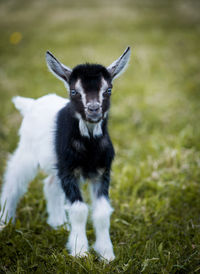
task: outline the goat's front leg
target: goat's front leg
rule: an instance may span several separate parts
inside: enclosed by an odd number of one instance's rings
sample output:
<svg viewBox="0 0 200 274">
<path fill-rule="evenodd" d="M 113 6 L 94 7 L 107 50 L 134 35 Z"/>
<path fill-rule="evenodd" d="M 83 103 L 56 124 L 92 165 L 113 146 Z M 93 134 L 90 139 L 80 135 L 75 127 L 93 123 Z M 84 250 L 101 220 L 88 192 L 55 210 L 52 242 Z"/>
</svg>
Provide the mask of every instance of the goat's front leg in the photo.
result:
<svg viewBox="0 0 200 274">
<path fill-rule="evenodd" d="M 65 174 L 64 178 L 61 179 L 63 189 L 66 195 L 66 196 L 70 203 L 70 206 L 68 210 L 68 213 L 70 225 L 70 233 L 68 241 L 67 246 L 72 256 L 85 256 L 87 255 L 88 247 L 88 243 L 86 235 L 86 226 L 88 213 L 88 209 L 87 205 L 83 202 L 77 180 L 72 174 Z"/>
<path fill-rule="evenodd" d="M 107 261 L 111 261 L 115 259 L 115 255 L 114 255 L 112 243 L 110 237 L 109 231 L 110 225 L 110 217 L 113 211 L 112 207 L 110 205 L 108 196 L 108 192 L 109 182 L 106 182 L 106 177 L 105 179 L 104 177 L 105 181 L 104 180 L 100 182 L 94 182 L 91 187 L 91 192 L 93 208 L 92 218 L 96 234 L 96 241 L 94 245 L 94 250 L 103 258 L 101 259 L 106 259 Z"/>
</svg>

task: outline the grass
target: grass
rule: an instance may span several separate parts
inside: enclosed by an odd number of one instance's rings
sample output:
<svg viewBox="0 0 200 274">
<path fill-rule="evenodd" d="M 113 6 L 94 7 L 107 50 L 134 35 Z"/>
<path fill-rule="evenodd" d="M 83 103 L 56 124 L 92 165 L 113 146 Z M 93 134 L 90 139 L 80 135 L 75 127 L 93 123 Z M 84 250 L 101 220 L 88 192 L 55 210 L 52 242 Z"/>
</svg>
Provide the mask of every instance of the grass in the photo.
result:
<svg viewBox="0 0 200 274">
<path fill-rule="evenodd" d="M 72 67 L 85 61 L 98 62 L 108 65 L 121 54 L 128 44 L 132 47 L 132 58 L 128 69 L 121 79 L 115 81 L 110 119 L 110 131 L 116 151 L 116 158 L 113 165 L 112 181 L 110 193 L 112 204 L 115 209 L 111 221 L 111 235 L 117 260 L 109 264 L 101 263 L 94 252 L 86 259 L 78 259 L 70 257 L 65 247 L 68 234 L 63 227 L 56 231 L 46 224 L 45 200 L 42 191 L 43 174 L 39 174 L 18 206 L 16 224 L 9 224 L 0 234 L 0 273 L 200 273 L 200 126 L 200 71 L 199 67 L 200 51 L 200 6 L 198 1 L 160 1 L 156 0 L 94 1 L 50 1 L 0 0 L 0 27 L 1 31 L 0 50 L 1 63 L 0 74 L 0 163 L 1 183 L 8 155 L 15 149 L 18 141 L 17 132 L 22 119 L 11 103 L 12 96 L 18 95 L 36 98 L 51 92 L 66 96 L 66 92 L 62 84 L 47 71 L 44 56 L 45 52 L 48 48 L 65 64 Z M 94 242 L 93 229 L 90 220 L 86 229 L 90 245 Z"/>
</svg>

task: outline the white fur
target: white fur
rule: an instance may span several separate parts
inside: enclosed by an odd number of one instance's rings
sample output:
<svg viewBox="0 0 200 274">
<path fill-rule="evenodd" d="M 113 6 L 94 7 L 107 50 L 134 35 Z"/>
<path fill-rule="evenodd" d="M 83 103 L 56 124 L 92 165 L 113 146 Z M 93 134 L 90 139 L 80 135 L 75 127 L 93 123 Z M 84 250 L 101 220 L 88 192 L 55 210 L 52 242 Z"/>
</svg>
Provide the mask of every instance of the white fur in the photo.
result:
<svg viewBox="0 0 200 274">
<path fill-rule="evenodd" d="M 7 223 L 12 217 L 13 222 L 15 218 L 15 213 L 18 201 L 24 194 L 27 190 L 29 182 L 35 177 L 37 170 L 37 162 L 34 156 L 34 154 L 30 154 L 28 150 L 28 145 L 22 142 L 21 141 L 18 147 L 8 162 L 7 168 L 4 177 L 4 183 L 2 191 L 1 200 L 1 208 L 0 217 L 2 215 L 1 222 Z"/>
<path fill-rule="evenodd" d="M 81 135 L 85 137 L 90 138 L 87 126 L 86 124 L 79 113 L 76 113 L 76 117 L 79 121 L 79 128 Z"/>
<path fill-rule="evenodd" d="M 92 123 L 86 122 L 87 127 L 89 131 L 90 131 L 93 136 L 93 137 L 97 137 L 102 135 L 103 134 L 102 131 L 102 120 L 97 123 Z"/>
<path fill-rule="evenodd" d="M 44 181 L 44 191 L 45 197 L 47 201 L 47 206 L 48 218 L 47 223 L 54 228 L 58 228 L 57 227 L 67 223 L 66 213 L 65 208 L 65 195 L 60 182 L 58 178 L 56 176 L 50 175 Z"/>
<path fill-rule="evenodd" d="M 82 86 L 81 81 L 79 78 L 75 85 L 75 87 L 76 91 L 80 93 L 81 94 L 81 98 L 84 108 L 88 107 L 87 106 L 86 95 Z"/>
<path fill-rule="evenodd" d="M 88 213 L 88 209 L 86 204 L 78 201 L 73 203 L 68 212 L 69 216 L 69 220 L 71 225 L 71 230 L 68 241 L 67 246 L 70 251 L 71 256 L 86 256 L 88 251 L 88 243 L 86 235 L 86 225 Z"/>
<path fill-rule="evenodd" d="M 113 248 L 109 233 L 110 223 L 110 215 L 112 214 L 113 210 L 109 203 L 107 199 L 103 197 L 99 198 L 94 198 L 93 196 L 93 210 L 92 217 L 96 235 L 96 241 L 93 247 L 96 252 L 100 255 L 102 259 L 106 259 L 107 261 L 111 261 L 115 259 L 115 254 L 114 256 Z"/>
<path fill-rule="evenodd" d="M 17 97 L 17 101 L 13 100 L 20 112 L 25 114 L 19 131 L 20 139 L 18 147 L 9 160 L 4 178 L 4 183 L 1 198 L 1 209 L 0 216 L 3 215 L 2 221 L 5 222 L 7 217 L 7 222 L 11 218 L 15 219 L 15 212 L 18 201 L 26 191 L 29 183 L 35 176 L 39 167 L 48 174 L 55 175 L 55 171 L 56 157 L 54 149 L 54 143 L 55 121 L 58 111 L 65 106 L 68 100 L 51 93 L 36 100 L 28 100 L 28 98 Z M 2 212 L 4 207 L 4 213 Z"/>
<path fill-rule="evenodd" d="M 35 101 L 34 99 L 30 98 L 25 98 L 18 96 L 14 97 L 13 97 L 12 101 L 17 109 L 18 109 L 23 116 L 25 116 L 26 113 L 30 111 L 31 111 L 31 109 Z"/>
<path fill-rule="evenodd" d="M 108 86 L 107 81 L 105 81 L 102 77 L 101 82 L 101 86 L 99 94 L 99 101 L 101 106 L 102 106 L 103 100 L 103 93 L 107 90 Z"/>
</svg>

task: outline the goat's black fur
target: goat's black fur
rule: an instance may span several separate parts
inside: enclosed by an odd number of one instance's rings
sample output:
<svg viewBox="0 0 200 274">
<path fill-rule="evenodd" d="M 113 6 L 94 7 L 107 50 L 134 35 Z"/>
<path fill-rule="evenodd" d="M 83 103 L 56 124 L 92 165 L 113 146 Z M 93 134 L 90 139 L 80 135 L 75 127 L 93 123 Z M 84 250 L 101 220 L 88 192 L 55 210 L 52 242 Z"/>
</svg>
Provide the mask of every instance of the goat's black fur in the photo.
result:
<svg viewBox="0 0 200 274">
<path fill-rule="evenodd" d="M 55 141 L 56 143 L 57 163 L 58 175 L 61 180 L 63 189 L 66 195 L 67 199 L 71 201 L 72 203 L 77 200 L 82 201 L 82 197 L 79 188 L 79 182 L 76 174 L 76 170 L 80 169 L 82 176 L 86 179 L 92 179 L 99 176 L 98 184 L 100 183 L 98 190 L 98 196 L 104 195 L 108 197 L 108 192 L 110 177 L 110 170 L 112 161 L 114 157 L 114 151 L 107 129 L 107 118 L 103 120 L 102 127 L 102 136 L 94 138 L 91 134 L 89 138 L 81 136 L 79 129 L 79 121 L 75 117 L 75 111 L 72 102 L 70 102 L 58 113 L 57 120 L 57 128 Z M 99 173 L 99 169 L 104 170 L 104 171 L 100 176 Z"/>
<path fill-rule="evenodd" d="M 77 66 L 73 69 L 73 70 L 70 76 L 69 83 L 72 88 L 77 79 L 80 79 L 82 83 L 84 89 L 87 90 L 87 93 L 90 93 L 100 89 L 101 84 L 101 80 L 102 76 L 111 86 L 111 77 L 109 73 L 105 67 L 101 65 L 97 64 L 82 64 Z"/>
</svg>

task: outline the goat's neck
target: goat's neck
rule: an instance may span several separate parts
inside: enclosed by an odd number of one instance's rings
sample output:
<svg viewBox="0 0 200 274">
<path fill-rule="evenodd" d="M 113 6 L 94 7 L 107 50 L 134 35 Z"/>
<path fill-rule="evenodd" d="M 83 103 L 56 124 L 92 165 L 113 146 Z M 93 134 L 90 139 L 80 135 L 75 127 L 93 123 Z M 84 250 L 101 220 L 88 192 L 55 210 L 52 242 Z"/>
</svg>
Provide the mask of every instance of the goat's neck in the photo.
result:
<svg viewBox="0 0 200 274">
<path fill-rule="evenodd" d="M 85 137 L 90 138 L 91 136 L 95 138 L 103 136 L 103 128 L 106 123 L 107 125 L 108 111 L 104 114 L 104 116 L 100 121 L 96 123 L 92 123 L 85 121 L 79 113 L 74 110 L 72 103 L 70 106 L 72 110 L 72 116 L 76 118 L 78 121 L 79 125 L 79 129 L 81 136 Z"/>
<path fill-rule="evenodd" d="M 102 136 L 103 134 L 102 126 L 103 120 L 102 120 L 97 123 L 90 123 L 85 121 L 81 118 L 79 116 L 79 129 L 82 136 L 90 138 L 90 135 L 94 137 L 94 138 Z"/>
</svg>

